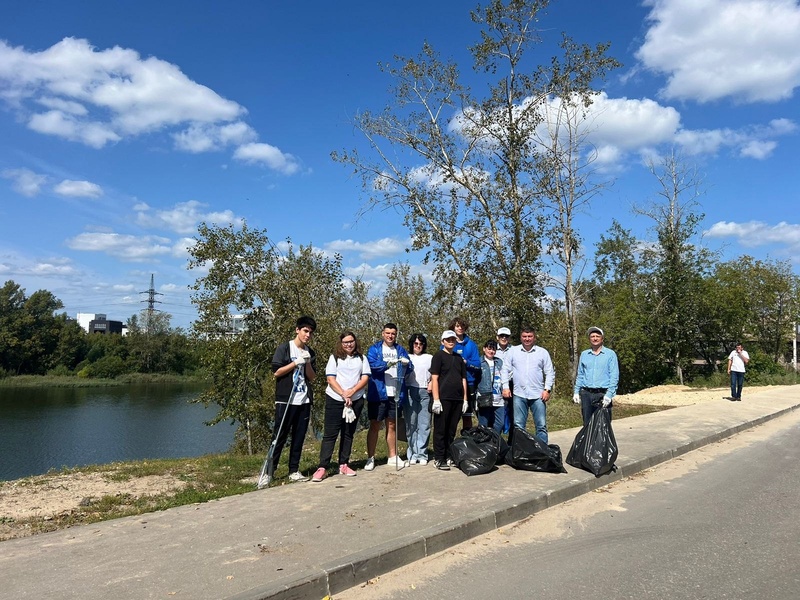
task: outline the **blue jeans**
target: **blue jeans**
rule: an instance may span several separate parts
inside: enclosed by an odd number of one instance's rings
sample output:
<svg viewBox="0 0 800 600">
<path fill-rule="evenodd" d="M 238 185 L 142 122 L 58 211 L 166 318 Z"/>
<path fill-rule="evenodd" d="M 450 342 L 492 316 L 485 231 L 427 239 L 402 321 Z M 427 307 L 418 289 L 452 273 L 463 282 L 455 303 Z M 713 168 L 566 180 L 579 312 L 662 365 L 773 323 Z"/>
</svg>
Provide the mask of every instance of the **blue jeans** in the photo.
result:
<svg viewBox="0 0 800 600">
<path fill-rule="evenodd" d="M 731 371 L 731 397 L 736 399 L 740 399 L 742 391 L 744 378 L 744 372 Z"/>
<path fill-rule="evenodd" d="M 505 406 L 501 406 L 497 407 L 493 406 L 492 407 L 478 408 L 478 421 L 480 425 L 491 428 L 499 434 L 502 434 L 506 416 Z"/>
<path fill-rule="evenodd" d="M 516 395 L 513 396 L 514 416 L 514 426 L 519 429 L 525 429 L 526 422 L 529 408 L 532 413 L 536 430 L 535 434 L 543 443 L 548 444 L 548 432 L 546 424 L 546 403 L 540 398 L 527 399 Z"/>
<path fill-rule="evenodd" d="M 408 444 L 407 457 L 409 461 L 428 459 L 427 448 L 430 436 L 431 422 L 431 413 L 429 412 L 430 398 L 426 388 L 408 387 L 408 400 L 403 406 Z"/>
</svg>

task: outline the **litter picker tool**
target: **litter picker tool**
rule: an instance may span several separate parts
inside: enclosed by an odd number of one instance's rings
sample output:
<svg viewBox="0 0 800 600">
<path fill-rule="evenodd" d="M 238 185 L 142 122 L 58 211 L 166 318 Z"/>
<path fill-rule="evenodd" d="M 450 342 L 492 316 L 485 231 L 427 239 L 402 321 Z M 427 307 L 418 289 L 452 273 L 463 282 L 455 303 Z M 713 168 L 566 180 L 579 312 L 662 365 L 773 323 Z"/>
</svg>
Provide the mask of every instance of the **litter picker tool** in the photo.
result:
<svg viewBox="0 0 800 600">
<path fill-rule="evenodd" d="M 269 448 L 258 479 L 257 485 L 257 489 L 261 489 L 268 486 L 273 477 L 274 471 L 274 453 L 288 413 L 291 402 L 296 390 L 300 376 L 300 370 L 305 365 L 300 365 L 294 370 L 293 377 L 293 385 L 283 414 L 280 423 Z"/>
</svg>

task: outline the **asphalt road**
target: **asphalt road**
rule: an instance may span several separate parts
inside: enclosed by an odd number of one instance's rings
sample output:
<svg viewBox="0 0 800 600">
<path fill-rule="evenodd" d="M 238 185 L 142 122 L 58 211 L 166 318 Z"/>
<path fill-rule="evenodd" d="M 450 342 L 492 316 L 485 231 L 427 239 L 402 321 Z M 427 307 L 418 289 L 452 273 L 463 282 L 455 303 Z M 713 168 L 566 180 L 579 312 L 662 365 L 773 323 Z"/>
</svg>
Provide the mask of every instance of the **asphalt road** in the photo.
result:
<svg viewBox="0 0 800 600">
<path fill-rule="evenodd" d="M 335 600 L 380 598 L 417 600 L 459 597 L 473 599 L 545 598 L 549 600 L 613 599 L 794 600 L 800 597 L 800 414 L 792 414 L 697 451 L 652 470 L 541 513 L 513 527 L 486 535 L 337 595 Z"/>
</svg>

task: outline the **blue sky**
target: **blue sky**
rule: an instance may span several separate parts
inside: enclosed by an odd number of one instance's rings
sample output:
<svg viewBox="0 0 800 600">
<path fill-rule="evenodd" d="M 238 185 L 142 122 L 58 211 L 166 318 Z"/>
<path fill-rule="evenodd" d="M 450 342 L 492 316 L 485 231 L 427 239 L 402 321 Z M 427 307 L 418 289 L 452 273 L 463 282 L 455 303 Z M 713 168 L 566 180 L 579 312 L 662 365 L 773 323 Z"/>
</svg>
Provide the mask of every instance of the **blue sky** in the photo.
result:
<svg viewBox="0 0 800 600">
<path fill-rule="evenodd" d="M 372 212 L 356 220 L 363 199 L 359 180 L 330 159 L 330 151 L 365 146 L 351 119 L 358 111 L 385 107 L 391 82 L 376 67 L 396 55 L 413 56 L 427 39 L 442 55 L 458 61 L 466 78 L 472 77 L 467 47 L 478 39 L 478 29 L 468 19 L 472 3 L 456 0 L 386 2 L 264 2 L 260 1 L 169 3 L 41 0 L 36 2 L 3 2 L 0 19 L 0 281 L 15 280 L 29 293 L 47 288 L 64 302 L 67 313 L 102 312 L 122 321 L 143 308 L 152 272 L 163 309 L 173 314 L 173 325 L 187 327 L 194 315 L 187 288 L 198 274 L 186 270 L 187 251 L 199 222 L 240 222 L 267 230 L 270 237 L 342 253 L 348 274 L 374 281 L 377 288 L 393 262 L 418 259 L 405 253 L 409 235 L 393 212 Z M 599 100 L 594 140 L 613 185 L 594 201 L 578 226 L 590 249 L 615 218 L 643 237 L 651 224 L 631 213 L 631 206 L 653 198 L 658 184 L 645 168 L 645 158 L 675 147 L 696 164 L 703 175 L 704 244 L 730 258 L 745 254 L 800 262 L 800 222 L 796 211 L 800 138 L 797 92 L 800 81 L 800 4 L 790 0 L 564 0 L 553 4 L 539 23 L 546 43 L 537 50 L 537 63 L 547 63 L 562 30 L 584 43 L 611 41 L 611 53 L 625 65 L 610 76 Z"/>
</svg>

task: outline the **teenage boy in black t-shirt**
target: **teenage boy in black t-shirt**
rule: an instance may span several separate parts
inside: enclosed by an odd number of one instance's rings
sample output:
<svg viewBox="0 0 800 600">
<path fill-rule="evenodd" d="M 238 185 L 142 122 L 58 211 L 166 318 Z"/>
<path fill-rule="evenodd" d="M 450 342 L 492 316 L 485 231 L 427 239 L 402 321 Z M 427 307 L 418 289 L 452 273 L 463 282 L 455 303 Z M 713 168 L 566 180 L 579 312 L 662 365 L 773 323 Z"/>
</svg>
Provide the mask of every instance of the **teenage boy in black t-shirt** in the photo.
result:
<svg viewBox="0 0 800 600">
<path fill-rule="evenodd" d="M 450 329 L 442 333 L 442 348 L 433 356 L 430 369 L 431 374 L 433 426 L 434 465 L 441 470 L 449 470 L 448 457 L 450 446 L 455 438 L 458 425 L 467 406 L 467 391 L 466 366 L 462 356 L 452 353 L 457 341 L 456 333 Z"/>
</svg>

